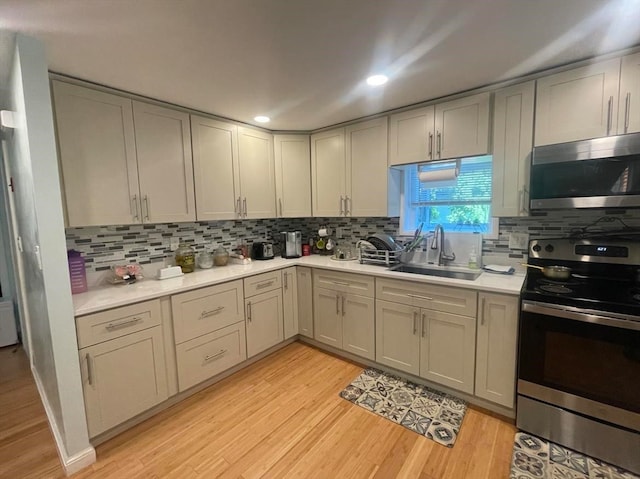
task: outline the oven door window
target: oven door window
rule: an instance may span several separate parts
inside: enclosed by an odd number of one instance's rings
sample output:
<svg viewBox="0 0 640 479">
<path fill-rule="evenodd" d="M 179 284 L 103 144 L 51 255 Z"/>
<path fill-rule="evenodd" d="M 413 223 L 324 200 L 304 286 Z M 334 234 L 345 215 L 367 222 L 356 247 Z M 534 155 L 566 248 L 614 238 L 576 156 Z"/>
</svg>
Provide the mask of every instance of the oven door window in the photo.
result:
<svg viewBox="0 0 640 479">
<path fill-rule="evenodd" d="M 523 311 L 521 318 L 519 378 L 540 385 L 624 409 L 640 413 L 640 331 L 631 330 L 561 318 Z"/>
<path fill-rule="evenodd" d="M 532 165 L 531 176 L 531 199 L 541 199 L 625 195 L 640 195 L 640 157 L 636 156 L 623 157 L 538 164 Z"/>
</svg>

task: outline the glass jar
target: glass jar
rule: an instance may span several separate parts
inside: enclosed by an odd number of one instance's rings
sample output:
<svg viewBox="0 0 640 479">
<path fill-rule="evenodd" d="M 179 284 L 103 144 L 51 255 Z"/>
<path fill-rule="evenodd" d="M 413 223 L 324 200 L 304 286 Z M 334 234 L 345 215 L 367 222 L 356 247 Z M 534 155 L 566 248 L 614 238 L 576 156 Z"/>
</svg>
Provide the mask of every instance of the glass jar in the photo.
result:
<svg viewBox="0 0 640 479">
<path fill-rule="evenodd" d="M 229 257 L 228 253 L 224 247 L 219 247 L 219 248 L 215 250 L 213 257 L 214 263 L 217 266 L 223 266 L 227 265 Z"/>
<path fill-rule="evenodd" d="M 183 273 L 189 273 L 195 271 L 195 250 L 185 243 L 180 243 L 179 247 L 176 251 L 175 255 L 175 259 L 176 265 L 181 267 Z"/>
<path fill-rule="evenodd" d="M 213 256 L 211 253 L 204 251 L 205 252 L 200 252 L 197 256 L 197 264 L 200 269 L 207 269 L 212 268 L 214 263 Z"/>
</svg>

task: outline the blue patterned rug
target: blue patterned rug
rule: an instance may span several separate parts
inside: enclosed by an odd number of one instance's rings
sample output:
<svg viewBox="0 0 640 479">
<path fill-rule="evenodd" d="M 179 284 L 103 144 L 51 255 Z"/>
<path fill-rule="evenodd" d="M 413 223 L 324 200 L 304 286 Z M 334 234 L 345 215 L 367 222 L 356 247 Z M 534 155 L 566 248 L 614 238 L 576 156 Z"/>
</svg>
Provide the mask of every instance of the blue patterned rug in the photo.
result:
<svg viewBox="0 0 640 479">
<path fill-rule="evenodd" d="M 563 447 L 523 432 L 516 433 L 511 466 L 510 479 L 640 479 L 639 477 L 629 472 Z"/>
<path fill-rule="evenodd" d="M 430 388 L 409 382 L 401 378 L 373 368 L 367 368 L 355 380 L 340 393 L 341 397 L 359 406 L 428 438 L 447 447 L 452 447 L 456 439 L 467 408 L 465 401 L 455 397 Z"/>
</svg>

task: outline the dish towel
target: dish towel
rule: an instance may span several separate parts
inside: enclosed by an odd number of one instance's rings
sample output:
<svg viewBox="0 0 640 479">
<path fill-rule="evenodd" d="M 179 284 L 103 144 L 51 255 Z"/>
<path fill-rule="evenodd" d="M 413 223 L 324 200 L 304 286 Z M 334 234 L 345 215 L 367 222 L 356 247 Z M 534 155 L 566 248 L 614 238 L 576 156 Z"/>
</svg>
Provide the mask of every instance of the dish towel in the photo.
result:
<svg viewBox="0 0 640 479">
<path fill-rule="evenodd" d="M 494 264 L 484 265 L 483 270 L 484 270 L 488 272 L 500 274 L 512 274 L 515 272 L 515 268 L 511 266 L 497 265 Z"/>
</svg>

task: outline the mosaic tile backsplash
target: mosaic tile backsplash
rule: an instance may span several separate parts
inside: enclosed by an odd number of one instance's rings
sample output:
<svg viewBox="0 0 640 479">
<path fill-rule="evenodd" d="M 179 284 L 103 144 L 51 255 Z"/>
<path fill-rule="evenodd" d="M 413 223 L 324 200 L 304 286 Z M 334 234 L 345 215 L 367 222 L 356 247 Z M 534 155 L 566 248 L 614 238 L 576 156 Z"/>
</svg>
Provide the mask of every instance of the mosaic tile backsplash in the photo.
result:
<svg viewBox="0 0 640 479">
<path fill-rule="evenodd" d="M 238 220 L 168 224 L 74 228 L 66 229 L 67 247 L 82 252 L 89 271 L 104 271 L 114 263 L 135 262 L 147 264 L 173 258 L 174 253 L 170 249 L 172 237 L 192 245 L 196 251 L 211 250 L 221 246 L 230 250 L 235 248 L 240 240 L 250 244 L 254 241 L 264 239 L 278 243 L 281 230 L 301 230 L 304 243 L 322 227 L 328 227 L 337 239 L 338 244 L 354 245 L 358 240 L 376 233 L 398 234 L 399 218 L 372 217 L 366 218 L 306 218 L 284 219 Z M 586 227 L 603 218 L 595 227 L 591 227 L 588 231 L 608 231 L 620 229 L 623 222 L 630 227 L 640 228 L 640 210 L 574 210 L 566 211 L 537 213 L 525 218 L 501 218 L 499 224 L 499 234 L 497 239 L 483 239 L 482 256 L 493 262 L 522 262 L 526 257 L 526 251 L 508 249 L 510 232 L 527 233 L 533 238 L 568 236 L 577 229 Z"/>
</svg>

